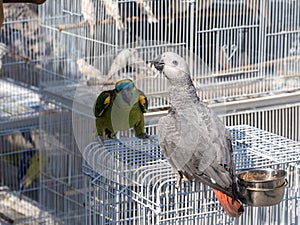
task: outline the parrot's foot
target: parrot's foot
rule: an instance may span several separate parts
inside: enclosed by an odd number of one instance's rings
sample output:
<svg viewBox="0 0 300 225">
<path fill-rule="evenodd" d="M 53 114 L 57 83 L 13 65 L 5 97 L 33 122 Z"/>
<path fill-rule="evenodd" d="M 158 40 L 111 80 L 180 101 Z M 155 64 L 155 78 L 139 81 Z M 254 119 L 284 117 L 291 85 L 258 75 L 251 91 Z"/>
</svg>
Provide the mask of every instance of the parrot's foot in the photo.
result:
<svg viewBox="0 0 300 225">
<path fill-rule="evenodd" d="M 138 135 L 136 135 L 137 138 L 144 139 L 151 139 L 151 136 L 144 132 Z"/>
<path fill-rule="evenodd" d="M 116 133 L 112 133 L 108 134 L 108 138 L 110 139 L 114 139 L 118 137 L 117 136 Z"/>
<path fill-rule="evenodd" d="M 116 137 L 116 133 L 110 133 L 106 135 L 103 135 L 105 136 L 99 135 L 97 136 L 97 140 L 98 140 L 100 144 L 104 145 L 104 141 L 110 139 L 115 139 Z"/>
<path fill-rule="evenodd" d="M 181 171 L 178 171 L 176 182 L 175 187 L 177 189 L 179 189 L 181 181 L 182 179 L 185 183 L 186 182 L 190 181 L 183 175 Z"/>
<path fill-rule="evenodd" d="M 180 173 L 178 173 L 177 176 L 175 187 L 177 189 L 179 189 L 182 177 Z"/>
<path fill-rule="evenodd" d="M 101 135 L 97 136 L 97 139 L 100 144 L 104 146 L 104 142 L 106 138 L 103 136 L 99 136 Z"/>
</svg>

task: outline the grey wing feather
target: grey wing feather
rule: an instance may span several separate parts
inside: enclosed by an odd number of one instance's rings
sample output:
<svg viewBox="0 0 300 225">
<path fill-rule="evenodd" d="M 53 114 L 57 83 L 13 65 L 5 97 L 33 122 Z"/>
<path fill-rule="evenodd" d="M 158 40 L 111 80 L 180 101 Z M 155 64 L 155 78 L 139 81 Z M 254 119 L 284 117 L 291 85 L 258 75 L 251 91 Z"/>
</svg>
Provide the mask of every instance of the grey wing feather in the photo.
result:
<svg viewBox="0 0 300 225">
<path fill-rule="evenodd" d="M 212 178 L 223 187 L 227 187 L 231 186 L 232 182 L 232 175 L 233 165 L 231 156 L 232 154 L 231 137 L 229 132 L 224 125 L 217 115 L 216 115 L 208 108 L 205 106 L 201 109 L 206 111 L 208 115 L 207 120 L 206 126 L 211 128 L 208 131 L 207 137 L 209 136 L 212 143 L 211 148 L 206 150 L 209 152 L 214 152 L 216 158 L 213 161 L 210 165 L 204 172 L 210 177 Z"/>
<path fill-rule="evenodd" d="M 159 120 L 158 129 L 159 133 L 158 135 L 163 153 L 174 168 L 185 173 L 183 174 L 191 179 L 201 176 L 211 181 L 211 179 L 221 186 L 228 187 L 232 185 L 232 176 L 230 170 L 232 167 L 231 152 L 231 148 L 228 141 L 228 132 L 221 121 L 212 111 L 202 104 L 197 104 L 191 109 L 189 106 L 184 112 L 179 115 L 174 112 L 167 115 Z"/>
<path fill-rule="evenodd" d="M 160 148 L 162 152 L 162 153 L 167 159 L 173 168 L 176 168 L 175 164 L 172 160 L 172 155 L 174 147 L 176 143 L 171 141 L 176 135 L 177 131 L 175 130 L 175 126 L 173 126 L 174 122 L 173 118 L 167 115 L 167 116 L 160 118 L 158 124 L 158 136 Z"/>
</svg>

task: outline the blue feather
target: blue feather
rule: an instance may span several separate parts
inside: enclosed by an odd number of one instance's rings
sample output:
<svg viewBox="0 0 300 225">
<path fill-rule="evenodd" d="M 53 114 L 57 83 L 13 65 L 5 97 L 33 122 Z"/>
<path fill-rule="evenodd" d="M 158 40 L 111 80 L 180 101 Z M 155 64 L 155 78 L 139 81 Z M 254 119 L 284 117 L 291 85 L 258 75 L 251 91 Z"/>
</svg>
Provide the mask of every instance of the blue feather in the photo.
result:
<svg viewBox="0 0 300 225">
<path fill-rule="evenodd" d="M 117 92 L 119 92 L 123 90 L 124 88 L 131 87 L 132 89 L 133 85 L 133 82 L 131 80 L 127 79 L 128 80 L 121 80 L 123 81 L 119 83 L 119 82 L 117 83 L 115 88 Z"/>
</svg>

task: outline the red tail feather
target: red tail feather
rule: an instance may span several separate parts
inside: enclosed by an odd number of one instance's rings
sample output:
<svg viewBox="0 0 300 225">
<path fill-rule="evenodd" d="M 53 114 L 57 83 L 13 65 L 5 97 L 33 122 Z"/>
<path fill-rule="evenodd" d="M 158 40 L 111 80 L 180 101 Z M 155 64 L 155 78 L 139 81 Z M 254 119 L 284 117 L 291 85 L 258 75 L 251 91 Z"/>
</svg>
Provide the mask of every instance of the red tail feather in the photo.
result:
<svg viewBox="0 0 300 225">
<path fill-rule="evenodd" d="M 232 198 L 229 196 L 219 191 L 214 189 L 215 190 L 213 190 L 221 205 L 227 214 L 232 217 L 237 217 L 241 215 L 244 211 L 244 209 L 242 205 L 239 201 L 235 200 L 232 204 Z"/>
</svg>

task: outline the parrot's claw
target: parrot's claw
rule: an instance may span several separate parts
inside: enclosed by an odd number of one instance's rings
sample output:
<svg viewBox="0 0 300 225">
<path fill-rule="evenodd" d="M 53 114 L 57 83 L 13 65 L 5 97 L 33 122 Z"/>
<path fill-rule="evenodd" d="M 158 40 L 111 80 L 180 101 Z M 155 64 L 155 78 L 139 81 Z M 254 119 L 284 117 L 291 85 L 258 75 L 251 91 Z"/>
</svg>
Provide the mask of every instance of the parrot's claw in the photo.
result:
<svg viewBox="0 0 300 225">
<path fill-rule="evenodd" d="M 176 189 L 179 189 L 182 177 L 183 176 L 179 173 L 178 172 L 175 186 Z"/>
<path fill-rule="evenodd" d="M 99 135 L 98 137 L 97 135 L 97 139 L 99 143 L 103 146 L 104 146 L 104 142 L 105 138 L 104 137 Z"/>
<path fill-rule="evenodd" d="M 144 132 L 138 135 L 136 135 L 137 138 L 144 139 L 152 139 L 152 137 L 146 133 Z"/>
<path fill-rule="evenodd" d="M 111 139 L 116 139 L 117 137 L 116 133 L 112 133 L 107 136 Z"/>
<path fill-rule="evenodd" d="M 183 175 L 181 171 L 178 171 L 176 182 L 175 187 L 177 189 L 179 189 L 181 181 L 182 179 L 184 182 L 188 182 L 189 181 L 188 178 Z"/>
<path fill-rule="evenodd" d="M 115 139 L 117 138 L 116 133 L 112 133 L 108 134 L 104 135 L 105 136 L 99 135 L 97 136 L 97 140 L 98 140 L 100 144 L 104 146 L 104 141 L 110 139 Z"/>
</svg>

